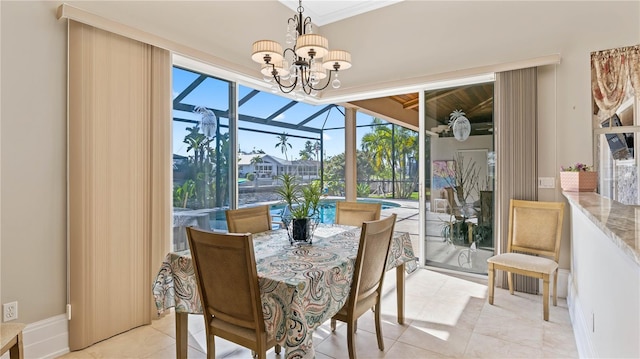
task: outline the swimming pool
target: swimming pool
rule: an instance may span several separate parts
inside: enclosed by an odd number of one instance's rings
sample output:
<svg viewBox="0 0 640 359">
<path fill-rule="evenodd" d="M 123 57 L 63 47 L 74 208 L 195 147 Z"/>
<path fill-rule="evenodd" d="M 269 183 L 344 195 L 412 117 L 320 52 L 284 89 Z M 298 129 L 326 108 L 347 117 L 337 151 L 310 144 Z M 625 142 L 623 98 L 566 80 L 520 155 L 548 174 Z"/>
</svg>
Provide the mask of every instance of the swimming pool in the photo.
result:
<svg viewBox="0 0 640 359">
<path fill-rule="evenodd" d="M 335 222 L 335 213 L 336 201 L 340 201 L 335 199 L 324 199 L 320 201 L 319 216 L 320 222 L 330 224 Z M 227 230 L 226 219 L 224 211 L 217 211 L 210 214 L 210 224 L 212 229 L 221 230 Z M 387 201 L 377 200 L 358 200 L 358 202 L 373 203 L 381 203 L 382 209 L 386 209 L 400 207 L 399 204 Z M 278 203 L 270 205 L 270 210 L 272 217 L 280 217 L 281 214 L 286 204 Z"/>
<path fill-rule="evenodd" d="M 319 215 L 320 223 L 324 223 L 331 224 L 335 222 L 335 218 L 336 200 L 330 199 L 321 200 L 319 208 Z M 358 202 L 371 203 L 381 203 L 383 209 L 387 209 L 391 208 L 400 207 L 400 205 L 392 202 L 375 200 L 358 200 Z M 285 206 L 284 204 L 276 204 L 270 206 L 271 212 L 272 217 L 276 216 L 279 217 L 283 210 Z"/>
</svg>

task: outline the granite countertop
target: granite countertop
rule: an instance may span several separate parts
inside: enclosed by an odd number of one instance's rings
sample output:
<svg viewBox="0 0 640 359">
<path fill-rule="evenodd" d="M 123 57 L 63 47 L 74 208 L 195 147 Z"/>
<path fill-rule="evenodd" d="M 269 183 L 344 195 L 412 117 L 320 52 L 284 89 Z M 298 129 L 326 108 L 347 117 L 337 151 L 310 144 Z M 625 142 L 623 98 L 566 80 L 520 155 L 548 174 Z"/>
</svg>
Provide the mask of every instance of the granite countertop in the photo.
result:
<svg viewBox="0 0 640 359">
<path fill-rule="evenodd" d="M 625 205 L 605 197 L 593 192 L 563 192 L 563 194 L 574 207 L 580 210 L 613 241 L 616 246 L 617 246 L 637 264 L 640 265 L 640 206 Z"/>
</svg>

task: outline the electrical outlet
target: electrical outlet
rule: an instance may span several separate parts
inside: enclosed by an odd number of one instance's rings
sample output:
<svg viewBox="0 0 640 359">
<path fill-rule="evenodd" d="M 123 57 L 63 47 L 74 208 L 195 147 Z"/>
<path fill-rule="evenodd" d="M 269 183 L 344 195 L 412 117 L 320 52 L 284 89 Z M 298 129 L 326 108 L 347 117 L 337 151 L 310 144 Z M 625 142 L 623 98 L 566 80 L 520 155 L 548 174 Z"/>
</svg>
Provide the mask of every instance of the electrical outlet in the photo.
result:
<svg viewBox="0 0 640 359">
<path fill-rule="evenodd" d="M 553 177 L 539 177 L 538 180 L 538 188 L 543 188 L 550 189 L 555 188 L 555 178 Z"/>
<path fill-rule="evenodd" d="M 3 305 L 3 321 L 5 322 L 13 320 L 16 320 L 18 317 L 18 303 L 19 302 L 16 301 L 4 304 Z"/>
</svg>

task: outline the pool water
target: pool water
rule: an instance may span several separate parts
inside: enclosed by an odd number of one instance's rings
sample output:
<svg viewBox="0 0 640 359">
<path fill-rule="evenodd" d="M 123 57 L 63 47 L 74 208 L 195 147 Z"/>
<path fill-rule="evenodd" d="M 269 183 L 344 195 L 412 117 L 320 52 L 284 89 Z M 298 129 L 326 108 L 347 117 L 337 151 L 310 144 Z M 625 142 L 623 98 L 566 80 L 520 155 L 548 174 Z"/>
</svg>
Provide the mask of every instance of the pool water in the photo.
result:
<svg viewBox="0 0 640 359">
<path fill-rule="evenodd" d="M 319 211 L 319 217 L 320 223 L 324 223 L 329 224 L 335 223 L 336 200 L 324 200 L 320 202 Z M 360 200 L 357 202 L 362 202 L 373 203 L 382 202 L 382 209 L 387 209 L 395 207 L 399 207 L 400 205 L 391 202 L 368 200 Z M 272 217 L 280 217 L 285 205 L 283 204 L 271 205 L 271 213 Z"/>
<path fill-rule="evenodd" d="M 319 209 L 319 219 L 321 223 L 331 224 L 335 222 L 335 216 L 336 200 L 325 200 L 327 199 L 321 201 Z M 222 211 L 211 215 L 212 218 L 210 222 L 212 229 L 222 230 L 226 230 L 226 220 L 224 212 Z M 400 205 L 392 202 L 375 200 L 358 200 L 358 202 L 375 203 L 381 203 L 382 209 L 386 209 L 400 207 Z M 281 203 L 277 204 L 270 205 L 270 210 L 272 217 L 279 218 L 285 206 L 284 204 Z"/>
</svg>

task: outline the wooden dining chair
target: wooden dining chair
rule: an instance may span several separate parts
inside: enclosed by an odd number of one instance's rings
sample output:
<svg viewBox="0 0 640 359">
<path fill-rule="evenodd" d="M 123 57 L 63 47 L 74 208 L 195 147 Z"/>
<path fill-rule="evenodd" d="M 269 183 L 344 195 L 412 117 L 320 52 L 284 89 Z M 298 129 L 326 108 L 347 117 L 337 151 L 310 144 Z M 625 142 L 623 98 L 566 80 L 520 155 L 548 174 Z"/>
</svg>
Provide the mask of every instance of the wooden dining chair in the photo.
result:
<svg viewBox="0 0 640 359">
<path fill-rule="evenodd" d="M 336 201 L 336 218 L 335 223 L 338 224 L 356 226 L 361 227 L 363 222 L 368 221 L 379 220 L 381 212 L 381 204 L 379 203 L 351 202 L 347 201 Z"/>
<path fill-rule="evenodd" d="M 267 231 L 272 229 L 272 220 L 270 212 L 269 205 L 260 205 L 251 207 L 236 209 L 230 209 L 225 212 L 227 225 L 229 233 L 258 233 Z"/>
<path fill-rule="evenodd" d="M 215 358 L 215 336 L 220 337 L 250 349 L 255 352 L 258 358 L 265 358 L 267 350 L 275 346 L 275 353 L 280 354 L 280 346 L 276 344 L 273 333 L 267 333 L 265 327 L 252 239 L 251 234 L 220 234 L 188 227 L 187 233 L 197 285 L 202 304 L 205 321 L 207 348 L 207 357 L 211 359 Z"/>
<path fill-rule="evenodd" d="M 382 290 L 387 258 L 397 214 L 393 214 L 389 217 L 375 221 L 367 221 L 363 223 L 349 296 L 346 304 L 332 317 L 331 324 L 332 331 L 335 331 L 336 320 L 347 323 L 347 340 L 349 359 L 356 359 L 355 345 L 353 337 L 357 327 L 357 319 L 370 309 L 374 308 L 375 324 L 379 350 L 384 351 L 384 344 L 380 319 Z"/>
<path fill-rule="evenodd" d="M 553 273 L 553 305 L 557 306 L 557 274 L 564 208 L 565 204 L 561 202 L 547 202 L 516 200 L 512 199 L 510 203 L 507 251 L 487 259 L 488 267 L 489 304 L 493 304 L 495 271 L 502 270 L 507 272 L 509 290 L 510 294 L 514 294 L 512 274 L 514 273 L 543 280 L 543 319 L 548 322 L 549 316 L 549 278 Z"/>
</svg>

